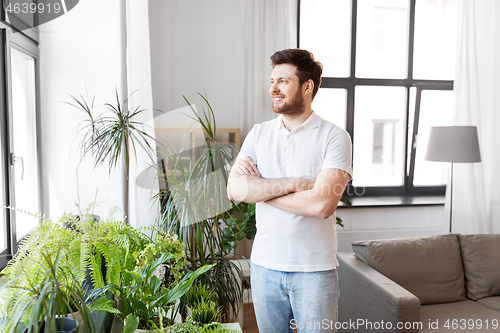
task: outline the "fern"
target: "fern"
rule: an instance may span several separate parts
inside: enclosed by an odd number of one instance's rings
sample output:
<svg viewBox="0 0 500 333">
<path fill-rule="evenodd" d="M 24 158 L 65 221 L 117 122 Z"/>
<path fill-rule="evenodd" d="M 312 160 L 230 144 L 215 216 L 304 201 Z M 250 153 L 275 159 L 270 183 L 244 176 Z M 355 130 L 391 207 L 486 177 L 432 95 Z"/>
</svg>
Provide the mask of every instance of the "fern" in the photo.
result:
<svg viewBox="0 0 500 333">
<path fill-rule="evenodd" d="M 61 245 L 65 252 L 69 251 L 71 241 L 74 236 L 71 231 L 54 222 L 40 214 L 33 214 L 19 209 L 15 210 L 42 220 L 39 226 L 28 236 L 20 242 L 19 250 L 7 266 L 2 272 L 10 281 L 10 287 L 2 295 L 3 301 L 0 302 L 0 317 L 10 318 L 15 315 L 14 307 L 23 299 L 26 288 L 33 288 L 41 283 L 47 268 L 42 254 L 42 250 L 49 255 L 57 252 Z M 31 308 L 27 308 L 29 309 L 23 317 L 23 322 L 27 322 Z M 62 265 L 69 265 L 69 261 L 65 255 Z"/>
<path fill-rule="evenodd" d="M 62 215 L 56 223 L 40 214 L 26 213 L 41 221 L 35 231 L 21 242 L 18 252 L 2 272 L 10 279 L 13 287 L 0 294 L 0 317 L 10 318 L 15 315 L 14 308 L 23 300 L 25 288 L 35 288 L 41 284 L 46 268 L 41 251 L 50 256 L 56 253 L 60 248 L 63 252 L 61 266 L 71 270 L 74 276 L 80 285 L 84 283 L 86 276 L 90 273 L 91 282 L 94 288 L 103 287 L 107 284 L 123 285 L 132 283 L 130 276 L 126 274 L 126 270 L 132 271 L 137 263 L 134 254 L 140 252 L 151 240 L 142 232 L 115 218 L 114 214 L 121 211 L 116 208 L 111 210 L 110 215 L 107 219 L 96 220 L 90 213 L 93 206 L 88 207 L 85 215 L 78 218 L 69 214 Z M 30 306 L 23 317 L 23 321 L 27 322 L 32 309 Z M 62 226 L 62 222 L 71 224 L 73 231 Z M 102 268 L 103 262 L 107 268 L 106 277 L 103 276 Z M 16 209 L 15 211 L 24 212 L 24 210 Z"/>
<path fill-rule="evenodd" d="M 101 256 L 99 252 L 97 252 L 93 255 L 89 256 L 90 262 L 90 274 L 92 283 L 95 289 L 96 288 L 102 288 L 105 286 L 104 281 L 102 274 L 101 267 Z"/>
</svg>

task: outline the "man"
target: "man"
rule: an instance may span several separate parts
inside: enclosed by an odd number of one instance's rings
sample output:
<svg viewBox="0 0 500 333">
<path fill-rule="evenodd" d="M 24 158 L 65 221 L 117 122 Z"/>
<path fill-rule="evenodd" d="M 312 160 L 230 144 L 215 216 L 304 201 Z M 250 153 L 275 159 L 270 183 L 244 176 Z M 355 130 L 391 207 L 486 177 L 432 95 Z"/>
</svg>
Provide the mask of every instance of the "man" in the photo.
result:
<svg viewBox="0 0 500 333">
<path fill-rule="evenodd" d="M 279 115 L 276 119 L 255 125 L 247 136 L 229 177 L 228 186 L 228 195 L 231 200 L 257 203 L 256 211 L 257 231 L 251 254 L 251 281 L 252 295 L 259 332 L 292 332 L 292 328 L 321 332 L 334 331 L 339 296 L 336 253 L 336 220 L 334 214 L 339 200 L 352 173 L 351 139 L 348 133 L 339 127 L 322 119 L 313 112 L 311 105 L 321 83 L 322 66 L 309 51 L 298 49 L 286 49 L 275 53 L 271 58 L 273 67 L 269 90 L 272 100 L 272 110 Z"/>
</svg>

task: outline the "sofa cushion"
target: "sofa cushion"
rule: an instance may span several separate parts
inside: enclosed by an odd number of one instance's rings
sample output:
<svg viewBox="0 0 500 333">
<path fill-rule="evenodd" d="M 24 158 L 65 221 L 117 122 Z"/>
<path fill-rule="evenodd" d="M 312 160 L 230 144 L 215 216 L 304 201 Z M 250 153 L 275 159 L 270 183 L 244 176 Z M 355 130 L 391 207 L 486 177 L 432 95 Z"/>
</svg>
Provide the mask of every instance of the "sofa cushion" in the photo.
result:
<svg viewBox="0 0 500 333">
<path fill-rule="evenodd" d="M 478 234 L 474 235 L 459 235 L 459 239 L 464 267 L 467 296 L 473 300 L 477 300 L 484 297 L 493 296 L 500 296 L 500 235 L 486 234 Z"/>
<path fill-rule="evenodd" d="M 493 297 L 488 297 L 477 300 L 477 303 L 482 305 L 488 308 L 498 311 L 500 311 L 500 296 L 495 296 Z"/>
<path fill-rule="evenodd" d="M 451 234 L 419 238 L 363 241 L 352 244 L 356 257 L 403 287 L 418 297 L 422 305 L 440 303 L 460 301 L 465 299 L 465 290 L 464 275 L 460 253 L 460 249 L 457 236 Z"/>
<path fill-rule="evenodd" d="M 434 333 L 439 332 L 456 333 L 460 332 L 465 333 L 500 332 L 499 323 L 499 312 L 485 307 L 478 303 L 468 299 L 464 301 L 444 304 L 437 304 L 421 306 L 420 311 L 420 320 L 422 327 L 419 332 L 422 333 Z"/>
</svg>

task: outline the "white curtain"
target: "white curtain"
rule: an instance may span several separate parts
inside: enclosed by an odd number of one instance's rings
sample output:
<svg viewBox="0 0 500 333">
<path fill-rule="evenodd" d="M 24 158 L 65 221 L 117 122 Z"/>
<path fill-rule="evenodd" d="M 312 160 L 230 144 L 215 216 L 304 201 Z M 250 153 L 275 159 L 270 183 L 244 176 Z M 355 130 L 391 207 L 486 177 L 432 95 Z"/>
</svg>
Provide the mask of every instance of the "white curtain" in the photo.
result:
<svg viewBox="0 0 500 333">
<path fill-rule="evenodd" d="M 454 88 L 456 97 L 456 105 L 454 119 L 454 125 L 470 125 L 477 126 L 482 159 L 480 163 L 454 165 L 453 200 L 453 232 L 465 233 L 500 233 L 500 174 L 497 169 L 500 164 L 500 128 L 500 1 L 494 0 L 461 0 L 459 4 L 457 59 L 456 75 Z"/>
<path fill-rule="evenodd" d="M 270 56 L 278 50 L 297 47 L 297 11 L 298 5 L 297 0 L 246 0 L 244 7 L 243 46 L 244 50 L 244 60 L 243 111 L 241 130 L 242 137 L 246 136 L 254 124 L 269 120 L 275 117 L 271 109 L 271 102 L 268 92 L 270 75 L 272 70 Z"/>
<path fill-rule="evenodd" d="M 132 95 L 130 99 L 130 110 L 134 110 L 138 107 L 145 109 L 136 120 L 146 124 L 141 129 L 154 137 L 153 103 L 152 96 L 150 48 L 148 0 L 126 0 L 126 66 L 128 95 Z M 137 159 L 131 156 L 130 165 L 129 188 L 129 223 L 134 226 L 150 226 L 154 224 L 158 214 L 158 205 L 151 200 L 158 190 L 158 182 L 155 169 L 150 167 L 154 162 L 142 148 L 136 145 Z M 149 143 L 155 151 L 156 147 L 154 142 Z M 151 157 L 155 158 L 154 152 Z"/>
</svg>

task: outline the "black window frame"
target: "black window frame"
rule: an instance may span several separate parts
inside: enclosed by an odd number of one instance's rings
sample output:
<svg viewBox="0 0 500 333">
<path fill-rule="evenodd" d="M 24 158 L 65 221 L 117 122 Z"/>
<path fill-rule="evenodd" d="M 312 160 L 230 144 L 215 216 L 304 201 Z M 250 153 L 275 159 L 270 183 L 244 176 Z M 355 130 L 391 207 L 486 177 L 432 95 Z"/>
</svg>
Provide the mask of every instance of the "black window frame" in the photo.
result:
<svg viewBox="0 0 500 333">
<path fill-rule="evenodd" d="M 4 5 L 10 0 L 2 0 L 2 5 L 0 9 L 0 125 L 1 144 L 0 151 L 0 160 L 3 172 L 0 176 L 5 187 L 0 188 L 3 192 L 3 202 L 0 202 L 0 207 L 5 206 L 15 206 L 14 191 L 14 172 L 11 165 L 11 152 L 13 151 L 12 128 L 12 120 L 10 116 L 12 103 L 10 49 L 15 48 L 35 58 L 35 87 L 36 109 L 36 131 L 37 145 L 36 149 L 38 157 L 38 178 L 39 186 L 38 190 L 39 206 L 41 210 L 44 204 L 42 193 L 43 183 L 42 179 L 41 138 L 40 96 L 39 63 L 39 35 L 36 27 L 20 31 L 11 25 Z M 17 241 L 16 228 L 16 212 L 8 209 L 1 209 L 0 213 L 6 224 L 5 230 L 0 230 L 0 234 L 5 231 L 7 238 L 7 246 L 5 250 L 0 253 L 0 271 L 4 268 L 10 259 L 14 256 L 18 249 L 18 245 L 22 240 Z"/>
<path fill-rule="evenodd" d="M 407 0 L 409 4 L 407 59 L 407 68 L 406 79 L 393 79 L 359 78 L 355 77 L 356 65 L 357 9 L 358 0 L 351 0 L 351 15 L 350 68 L 348 77 L 322 77 L 321 88 L 337 88 L 345 89 L 347 94 L 346 109 L 346 122 L 345 127 L 354 142 L 354 127 L 355 87 L 360 86 L 371 86 L 404 87 L 406 91 L 405 127 L 404 162 L 404 180 L 402 186 L 371 186 L 355 187 L 350 180 L 344 193 L 348 196 L 414 196 L 418 195 L 433 196 L 445 196 L 446 185 L 434 186 L 413 186 L 415 164 L 416 148 L 416 141 L 418 133 L 418 122 L 420 111 L 420 100 L 422 90 L 453 90 L 454 80 L 429 80 L 413 78 L 413 58 L 415 23 L 415 14 L 416 0 Z M 301 0 L 298 0 L 297 31 L 297 47 L 300 47 L 300 16 Z M 411 87 L 416 87 L 415 109 L 411 110 L 410 99 L 410 91 Z M 409 116 L 412 111 L 414 112 L 414 123 L 413 130 L 409 128 Z M 357 148 L 353 145 L 353 150 Z"/>
</svg>

